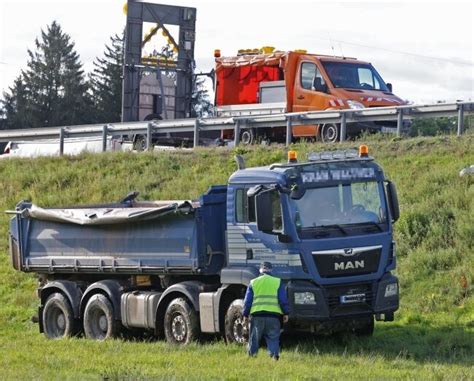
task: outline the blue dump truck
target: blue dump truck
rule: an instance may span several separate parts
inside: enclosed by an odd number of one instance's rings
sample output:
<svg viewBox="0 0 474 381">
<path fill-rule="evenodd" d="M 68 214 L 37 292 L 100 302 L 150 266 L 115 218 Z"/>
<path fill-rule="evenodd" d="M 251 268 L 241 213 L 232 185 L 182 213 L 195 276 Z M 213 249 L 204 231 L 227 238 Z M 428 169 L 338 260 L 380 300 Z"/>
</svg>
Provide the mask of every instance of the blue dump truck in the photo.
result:
<svg viewBox="0 0 474 381">
<path fill-rule="evenodd" d="M 237 156 L 238 170 L 232 174 L 227 185 L 212 186 L 196 201 L 171 201 L 149 202 L 138 201 L 134 192 L 119 203 L 50 209 L 43 209 L 27 201 L 18 203 L 10 225 L 10 252 L 14 268 L 21 271 L 38 273 L 39 328 L 49 339 L 83 334 L 90 339 L 102 340 L 128 332 L 139 334 L 151 333 L 172 343 L 187 344 L 205 333 L 220 333 L 229 342 L 244 343 L 249 332 L 242 319 L 243 297 L 249 281 L 258 275 L 258 266 L 261 261 L 271 261 L 275 274 L 285 282 L 290 304 L 290 319 L 284 329 L 318 333 L 348 330 L 361 335 L 371 335 L 374 329 L 374 320 L 392 321 L 399 305 L 398 278 L 391 273 L 397 267 L 392 225 L 400 215 L 395 186 L 385 178 L 382 170 L 368 154 L 366 146 L 361 146 L 360 151 L 340 151 L 311 154 L 306 162 L 298 162 L 292 150 L 287 163 L 246 169 L 242 158 Z"/>
</svg>

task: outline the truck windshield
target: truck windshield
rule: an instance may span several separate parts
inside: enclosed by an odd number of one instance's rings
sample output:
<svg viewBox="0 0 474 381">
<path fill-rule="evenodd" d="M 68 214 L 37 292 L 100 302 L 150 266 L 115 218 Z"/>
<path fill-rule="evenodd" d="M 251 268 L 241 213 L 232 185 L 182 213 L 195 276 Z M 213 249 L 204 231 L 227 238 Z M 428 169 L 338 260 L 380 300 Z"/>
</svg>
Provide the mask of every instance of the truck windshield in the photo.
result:
<svg viewBox="0 0 474 381">
<path fill-rule="evenodd" d="M 366 90 L 372 90 L 389 91 L 386 85 L 381 77 L 373 67 L 369 64 L 345 63 L 328 61 L 322 63 L 335 88 L 346 88 Z"/>
<path fill-rule="evenodd" d="M 385 230 L 385 224 L 387 220 L 387 215 L 383 200 L 383 187 L 375 181 L 369 182 L 358 182 L 347 184 L 342 184 L 326 187 L 308 188 L 301 199 L 297 200 L 291 200 L 295 209 L 297 228 L 301 230 L 319 228 L 333 228 L 335 227 L 345 233 L 348 228 L 355 227 L 366 227 L 374 228 L 374 231 L 380 231 Z"/>
</svg>

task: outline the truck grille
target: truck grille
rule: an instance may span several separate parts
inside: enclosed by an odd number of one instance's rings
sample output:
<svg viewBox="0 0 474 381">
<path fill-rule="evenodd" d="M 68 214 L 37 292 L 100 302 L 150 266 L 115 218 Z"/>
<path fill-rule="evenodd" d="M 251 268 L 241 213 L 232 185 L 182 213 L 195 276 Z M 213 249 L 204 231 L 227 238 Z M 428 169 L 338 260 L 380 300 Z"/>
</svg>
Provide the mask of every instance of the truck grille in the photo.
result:
<svg viewBox="0 0 474 381">
<path fill-rule="evenodd" d="M 350 312 L 355 314 L 369 312 L 372 310 L 373 303 L 375 299 L 375 292 L 370 284 L 359 284 L 357 285 L 348 285 L 344 286 L 328 287 L 324 289 L 325 298 L 326 298 L 331 316 L 336 316 L 340 314 L 344 315 Z M 359 300 L 347 303 L 342 300 L 353 295 L 359 296 Z"/>
<path fill-rule="evenodd" d="M 369 247 L 361 247 L 349 249 L 343 249 L 320 251 L 312 252 L 315 265 L 321 277 L 326 277 L 324 278 L 343 276 L 360 275 L 372 273 L 378 270 L 382 246 L 371 246 Z"/>
</svg>

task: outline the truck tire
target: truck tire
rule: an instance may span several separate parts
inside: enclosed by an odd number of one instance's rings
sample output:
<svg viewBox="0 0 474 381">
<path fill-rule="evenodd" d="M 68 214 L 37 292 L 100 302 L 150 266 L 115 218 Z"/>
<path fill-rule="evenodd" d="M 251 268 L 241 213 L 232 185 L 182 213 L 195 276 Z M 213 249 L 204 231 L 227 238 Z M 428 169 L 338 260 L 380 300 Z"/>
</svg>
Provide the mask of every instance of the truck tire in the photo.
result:
<svg viewBox="0 0 474 381">
<path fill-rule="evenodd" d="M 240 144 L 245 145 L 250 145 L 254 143 L 255 141 L 256 134 L 254 129 L 242 129 L 240 132 Z"/>
<path fill-rule="evenodd" d="M 54 293 L 47 298 L 42 315 L 43 323 L 43 328 L 45 336 L 49 339 L 56 339 L 74 336 L 78 333 L 79 329 L 77 320 L 74 317 L 72 308 L 66 297 L 60 293 Z"/>
<path fill-rule="evenodd" d="M 229 307 L 226 313 L 225 318 L 225 322 L 224 326 L 225 332 L 225 338 L 227 343 L 231 343 L 244 344 L 248 342 L 248 335 L 249 337 L 248 327 L 243 324 L 243 309 L 244 305 L 242 299 L 237 299 L 232 302 Z"/>
<path fill-rule="evenodd" d="M 116 337 L 120 329 L 120 323 L 114 319 L 113 306 L 107 297 L 102 294 L 94 294 L 89 300 L 85 308 L 83 322 L 85 335 L 88 339 L 97 340 L 104 340 Z"/>
<path fill-rule="evenodd" d="M 166 310 L 164 318 L 164 333 L 167 341 L 172 344 L 186 345 L 198 339 L 200 331 L 198 317 L 196 312 L 184 298 L 178 298 L 171 301 Z"/>
<path fill-rule="evenodd" d="M 147 145 L 146 136 L 142 135 L 137 135 L 134 140 L 133 145 L 133 149 L 140 152 L 143 151 L 144 151 L 147 149 Z"/>
<path fill-rule="evenodd" d="M 331 143 L 335 143 L 339 141 L 340 139 L 340 126 L 336 124 L 324 124 L 321 129 L 321 140 L 324 142 Z"/>
<path fill-rule="evenodd" d="M 354 328 L 353 332 L 358 336 L 363 337 L 368 337 L 373 335 L 374 331 L 374 317 L 372 316 L 365 322 L 360 323 L 360 325 L 355 328 Z"/>
</svg>

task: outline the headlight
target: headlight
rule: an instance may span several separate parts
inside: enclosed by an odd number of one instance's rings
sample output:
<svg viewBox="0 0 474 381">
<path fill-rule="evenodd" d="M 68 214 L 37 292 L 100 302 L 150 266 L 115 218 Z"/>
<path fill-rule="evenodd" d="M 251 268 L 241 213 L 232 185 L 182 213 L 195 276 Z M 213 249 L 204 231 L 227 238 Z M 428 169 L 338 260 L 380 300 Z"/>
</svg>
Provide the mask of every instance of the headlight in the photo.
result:
<svg viewBox="0 0 474 381">
<path fill-rule="evenodd" d="M 393 296 L 398 294 L 398 284 L 396 283 L 390 283 L 392 284 L 387 284 L 385 290 L 385 295 L 383 296 L 388 297 Z"/>
<path fill-rule="evenodd" d="M 363 109 L 366 107 L 363 104 L 357 101 L 352 100 L 348 100 L 347 103 L 351 109 Z"/>
<path fill-rule="evenodd" d="M 295 304 L 316 304 L 315 296 L 314 293 L 310 292 L 298 292 L 294 293 L 294 298 Z"/>
</svg>

